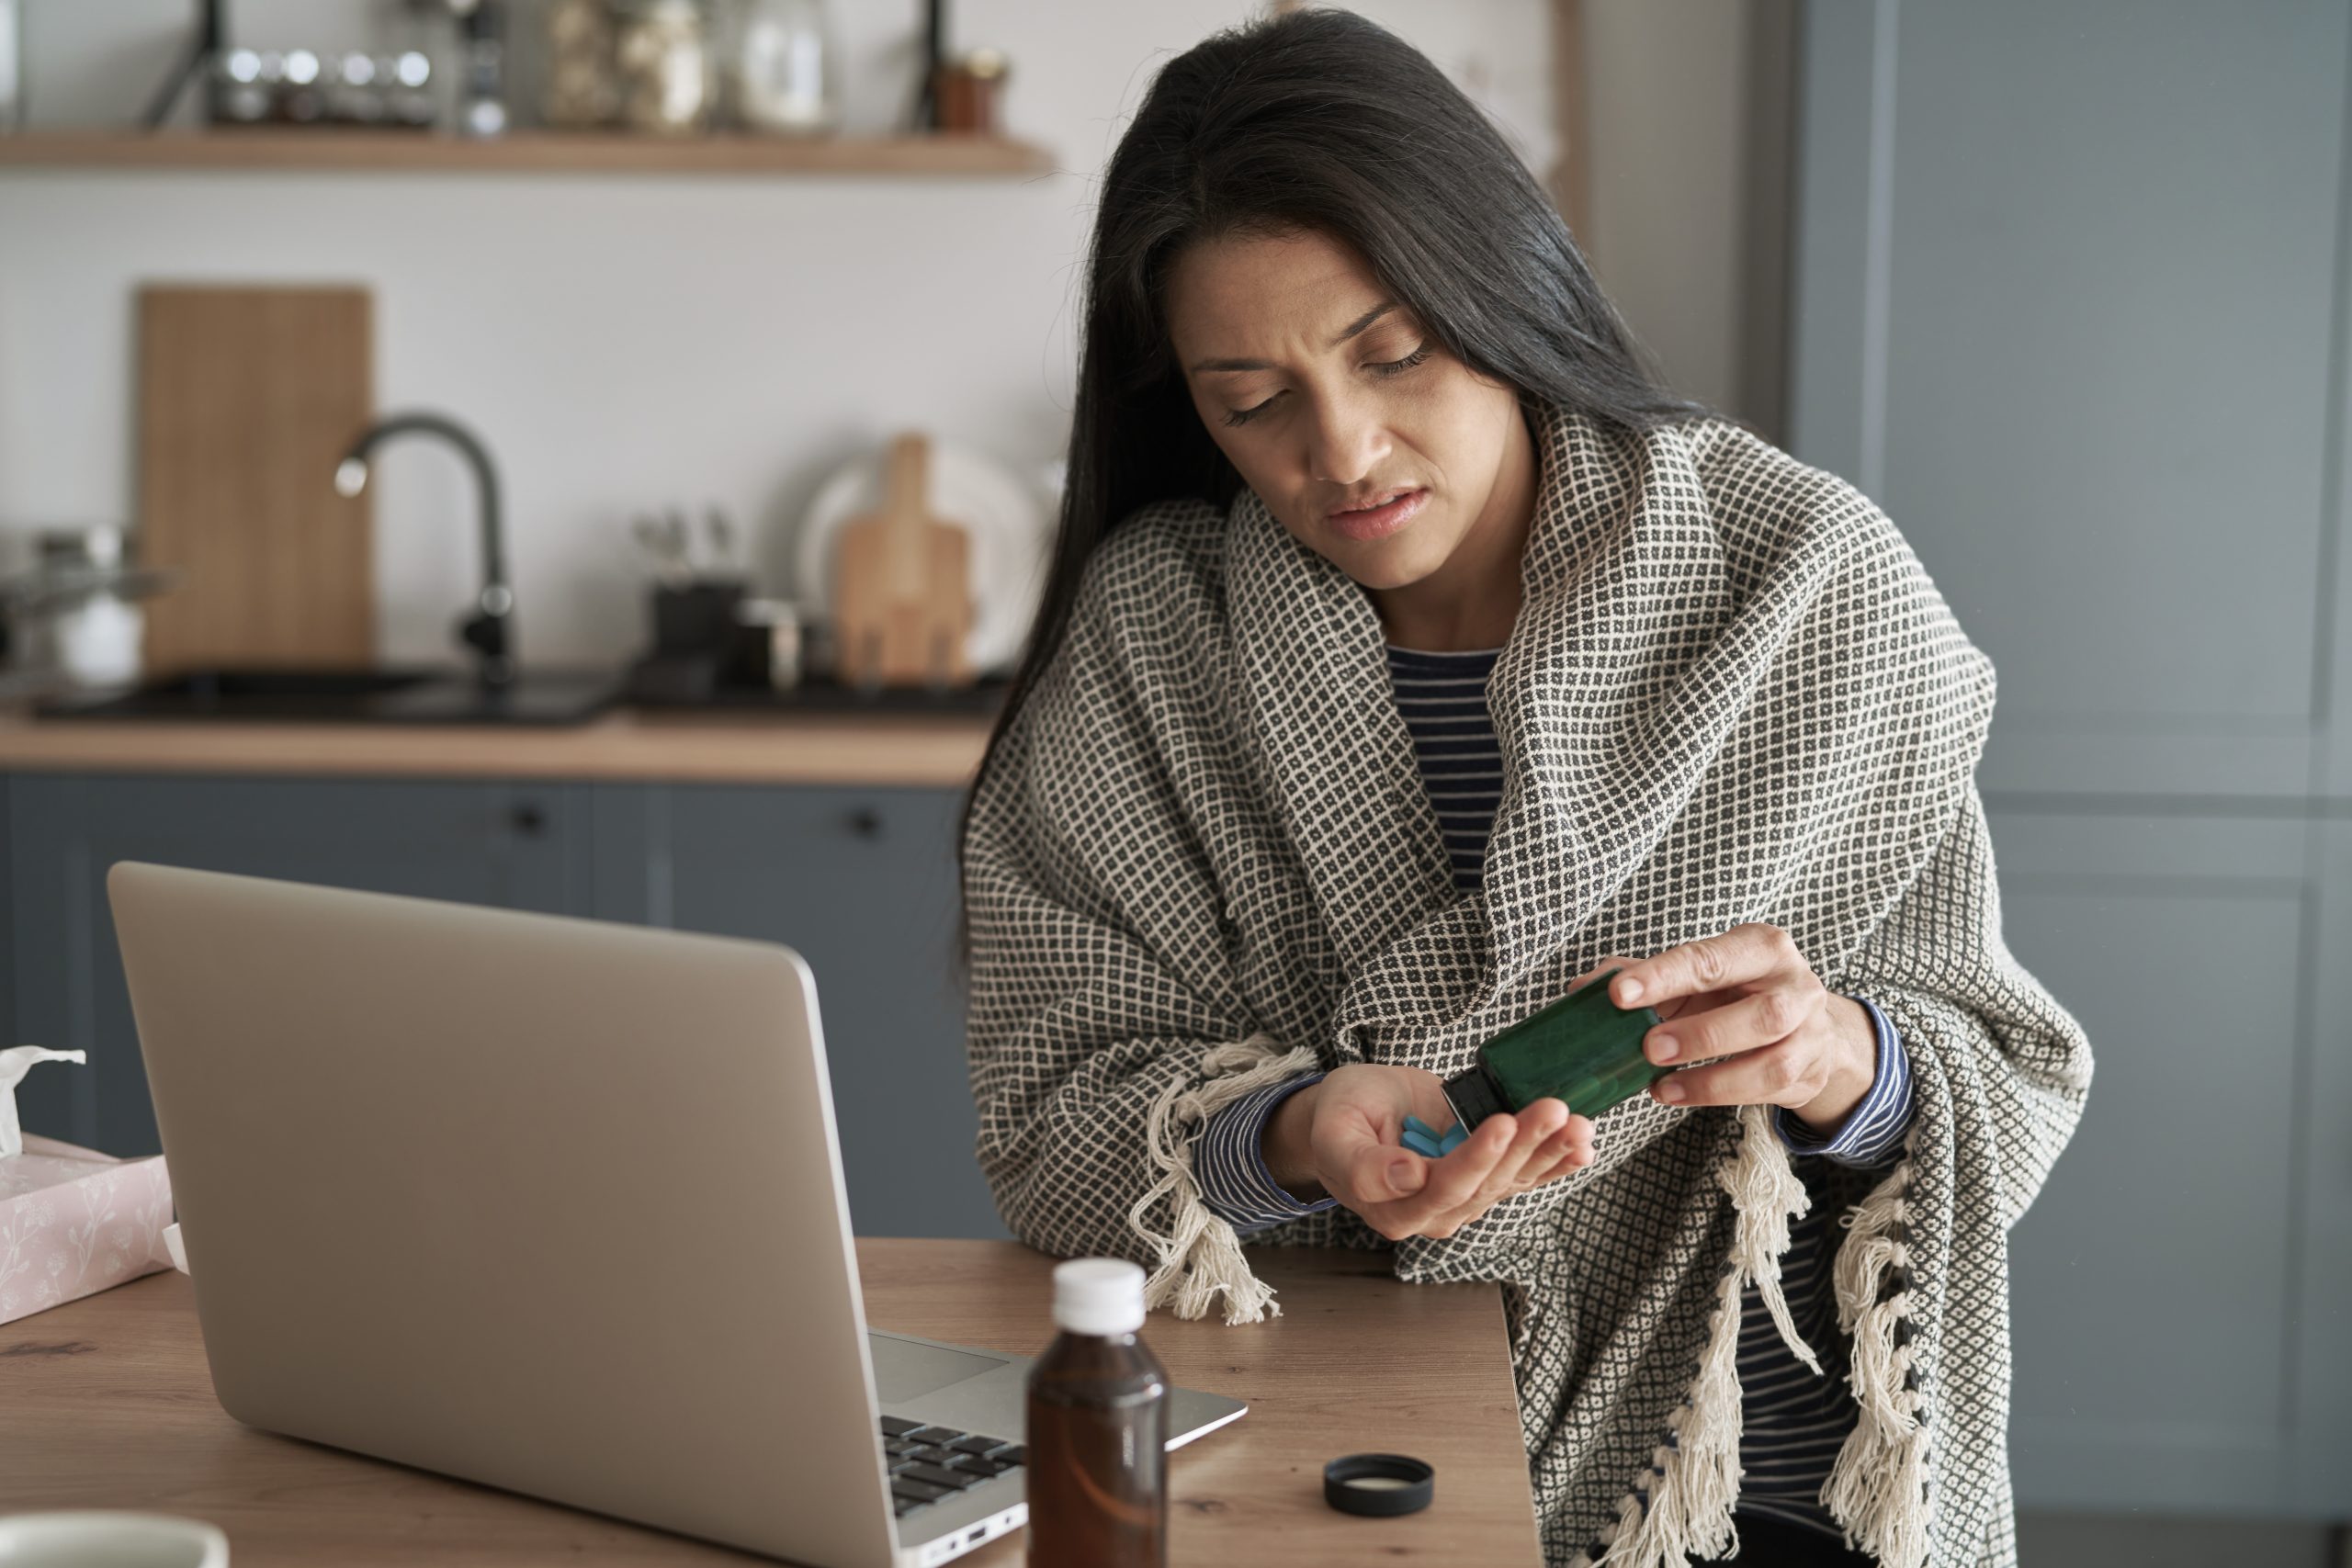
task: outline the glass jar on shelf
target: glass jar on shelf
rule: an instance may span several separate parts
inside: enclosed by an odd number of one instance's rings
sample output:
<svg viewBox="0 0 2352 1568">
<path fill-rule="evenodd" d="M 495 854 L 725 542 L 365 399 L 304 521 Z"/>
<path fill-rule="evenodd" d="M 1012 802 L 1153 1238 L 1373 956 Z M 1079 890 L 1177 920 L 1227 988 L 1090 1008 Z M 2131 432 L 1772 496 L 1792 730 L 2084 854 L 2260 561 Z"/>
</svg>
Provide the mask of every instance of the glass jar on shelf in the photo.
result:
<svg viewBox="0 0 2352 1568">
<path fill-rule="evenodd" d="M 537 17 L 537 96 L 541 124 L 555 129 L 583 130 L 611 126 L 618 116 L 620 91 L 616 54 L 615 19 L 609 0 L 543 0 Z"/>
<path fill-rule="evenodd" d="M 632 0 L 619 8 L 615 53 L 622 122 L 628 130 L 661 134 L 690 133 L 707 130 L 711 122 L 716 84 L 707 9 L 695 0 Z"/>
<path fill-rule="evenodd" d="M 827 0 L 729 0 L 723 48 L 725 99 L 730 121 L 749 130 L 781 135 L 822 136 L 833 133 L 840 124 L 839 56 Z"/>
</svg>

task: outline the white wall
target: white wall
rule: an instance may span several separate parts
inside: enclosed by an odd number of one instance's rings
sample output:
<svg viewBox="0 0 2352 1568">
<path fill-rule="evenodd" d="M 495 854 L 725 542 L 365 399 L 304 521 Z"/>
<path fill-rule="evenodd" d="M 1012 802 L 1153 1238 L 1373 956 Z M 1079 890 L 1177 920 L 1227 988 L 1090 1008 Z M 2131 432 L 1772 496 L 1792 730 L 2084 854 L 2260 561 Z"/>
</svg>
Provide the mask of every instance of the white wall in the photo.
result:
<svg viewBox="0 0 2352 1568">
<path fill-rule="evenodd" d="M 494 446 L 507 489 L 522 649 L 527 661 L 617 661 L 640 643 L 640 570 L 626 529 L 635 510 L 724 504 L 752 529 L 775 588 L 786 588 L 791 527 L 820 477 L 842 459 L 911 425 L 1037 470 L 1064 442 L 1075 356 L 1070 330 L 1096 173 L 1158 65 L 1208 33 L 1255 13 L 1250 0 L 957 0 L 956 42 L 998 44 L 1012 57 L 1008 127 L 1055 153 L 1058 173 L 1027 181 L 0 171 L 0 530 L 127 518 L 132 499 L 131 291 L 141 281 L 362 281 L 377 298 L 379 407 L 441 407 L 476 424 Z M 384 655 L 394 660 L 441 658 L 474 567 L 470 500 L 457 463 L 429 445 L 388 448 L 379 490 L 377 558 Z M 26 38 L 35 124 L 121 123 L 137 112 L 188 8 L 174 0 L 31 0 Z M 1358 7 L 1422 47 L 1493 111 L 1539 169 L 1550 158 L 1549 6 L 1542 0 L 1368 0 Z M 1691 214 L 1670 230 L 1645 231 L 1603 176 L 1594 221 L 1605 285 L 1662 302 L 1653 340 L 1674 379 L 1710 398 L 1728 329 L 1720 282 L 1659 269 L 1644 246 L 1724 248 L 1705 230 L 1733 216 L 1668 190 L 1651 200 Z M 835 5 L 844 39 L 851 129 L 882 129 L 905 103 L 918 12 L 911 2 Z M 232 5 L 235 36 L 255 43 L 355 40 L 381 0 Z M 1652 36 L 1635 0 L 1606 0 L 1616 33 L 1596 28 L 1592 69 L 1606 73 L 1613 38 Z M 1632 164 L 1641 150 L 1602 125 L 1594 146 Z M 1638 68 L 1671 75 L 1672 60 L 1653 51 Z"/>
</svg>

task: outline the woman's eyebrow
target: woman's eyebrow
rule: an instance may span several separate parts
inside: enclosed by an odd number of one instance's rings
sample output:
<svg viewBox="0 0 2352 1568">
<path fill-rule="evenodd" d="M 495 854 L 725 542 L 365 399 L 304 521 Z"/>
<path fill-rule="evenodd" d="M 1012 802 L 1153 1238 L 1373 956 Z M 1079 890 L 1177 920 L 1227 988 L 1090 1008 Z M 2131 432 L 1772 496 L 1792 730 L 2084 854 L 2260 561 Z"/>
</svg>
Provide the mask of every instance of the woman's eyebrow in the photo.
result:
<svg viewBox="0 0 2352 1568">
<path fill-rule="evenodd" d="M 1275 368 L 1269 361 L 1247 358 L 1211 358 L 1194 363 L 1190 368 L 1193 373 L 1247 371 Z M 1332 339 L 1327 346 L 1334 348 L 1361 333 L 1384 315 L 1396 308 L 1396 301 L 1390 299 L 1378 304 L 1357 319 Z"/>
</svg>

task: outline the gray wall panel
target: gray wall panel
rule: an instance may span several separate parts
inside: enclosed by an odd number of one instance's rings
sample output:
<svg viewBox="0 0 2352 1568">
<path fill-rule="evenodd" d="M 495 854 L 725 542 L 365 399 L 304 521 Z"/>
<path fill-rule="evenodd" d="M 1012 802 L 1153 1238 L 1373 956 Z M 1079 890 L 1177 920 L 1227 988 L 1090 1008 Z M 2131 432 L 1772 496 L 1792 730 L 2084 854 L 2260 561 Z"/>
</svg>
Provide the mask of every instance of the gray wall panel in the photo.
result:
<svg viewBox="0 0 2352 1568">
<path fill-rule="evenodd" d="M 2329 427 L 2330 343 L 2337 290 L 2348 11 L 2342 4 L 1990 0 L 1962 6 L 1831 3 L 1809 6 L 1794 423 L 1797 455 L 1851 477 L 1886 508 L 2004 679 L 1984 780 L 1993 788 L 2298 795 L 2309 785 L 2330 513 L 2323 490 L 2342 433 Z M 1872 331 L 1874 265 L 1885 276 L 1883 332 Z M 1844 142 L 1864 130 L 1885 179 Z"/>
<path fill-rule="evenodd" d="M 2290 1483 L 2298 1509 L 2344 1518 L 2352 1516 L 2352 820 L 2339 817 L 2312 825 L 2312 835 L 2322 876 L 2319 917 L 2311 948 L 2304 955 L 2311 984 L 2313 1024 L 2307 1060 L 2296 1086 L 2297 1109 L 2303 1124 L 2301 1201 L 2295 1217 L 2301 1240 L 2294 1329 L 2295 1373 L 2289 1398 L 2294 1440 Z"/>
<path fill-rule="evenodd" d="M 1994 826 L 2009 948 L 2083 1023 L 2097 1056 L 2095 1081 L 2082 1124 L 2040 1198 L 2012 1233 L 2012 1315 L 2016 1361 L 2010 1450 L 2018 1498 L 2025 1505 L 2290 1512 L 2298 1280 L 2303 1259 L 2301 1077 L 2312 1035 L 2300 978 L 2319 902 L 2301 821 L 1996 813 Z"/>
<path fill-rule="evenodd" d="M 1891 7 L 1875 0 L 1806 0 L 1799 16 L 1799 84 L 1796 106 L 1790 327 L 1791 392 L 1788 450 L 1876 495 L 1882 442 L 1865 440 L 1865 385 L 1883 365 L 1883 345 L 1871 330 L 1871 290 L 1884 273 L 1883 247 L 1872 243 L 1872 158 L 1882 137 L 1875 117 L 1873 57 L 1883 28 L 1891 27 Z"/>
</svg>

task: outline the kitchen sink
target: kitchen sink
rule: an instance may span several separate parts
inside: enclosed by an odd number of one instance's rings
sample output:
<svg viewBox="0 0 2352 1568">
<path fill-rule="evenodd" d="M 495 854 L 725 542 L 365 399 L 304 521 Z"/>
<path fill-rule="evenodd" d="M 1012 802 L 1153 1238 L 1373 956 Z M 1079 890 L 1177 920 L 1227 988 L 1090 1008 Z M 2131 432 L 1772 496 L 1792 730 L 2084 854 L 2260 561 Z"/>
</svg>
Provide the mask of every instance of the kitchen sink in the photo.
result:
<svg viewBox="0 0 2352 1568">
<path fill-rule="evenodd" d="M 372 723 L 563 725 L 582 722 L 605 707 L 619 694 L 620 679 L 611 671 L 528 671 L 503 687 L 483 686 L 469 671 L 446 667 L 368 667 L 345 669 L 216 668 L 196 670 L 147 682 L 130 689 L 50 698 L 34 705 L 42 718 L 279 720 Z"/>
</svg>

